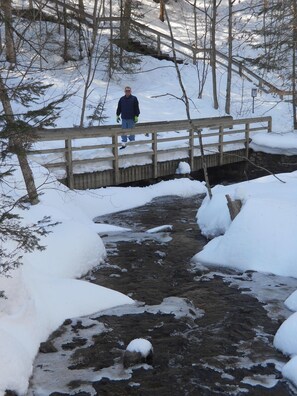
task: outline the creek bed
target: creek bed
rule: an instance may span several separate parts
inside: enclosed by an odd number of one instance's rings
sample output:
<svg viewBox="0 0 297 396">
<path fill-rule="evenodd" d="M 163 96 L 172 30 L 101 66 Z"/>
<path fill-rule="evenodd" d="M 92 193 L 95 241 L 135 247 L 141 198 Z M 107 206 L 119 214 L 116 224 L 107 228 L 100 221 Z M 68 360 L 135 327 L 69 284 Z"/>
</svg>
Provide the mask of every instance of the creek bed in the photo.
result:
<svg viewBox="0 0 297 396">
<path fill-rule="evenodd" d="M 295 388 L 281 377 L 281 368 L 288 359 L 273 347 L 273 337 L 280 325 L 290 314 L 283 305 L 284 300 L 297 288 L 297 280 L 249 271 L 244 273 L 224 268 L 199 266 L 191 262 L 192 258 L 207 242 L 198 229 L 195 217 L 202 200 L 201 195 L 189 198 L 167 197 L 159 198 L 142 207 L 98 218 L 97 221 L 128 228 L 132 231 L 103 236 L 108 255 L 106 262 L 87 276 L 88 281 L 125 293 L 136 301 L 136 305 L 120 307 L 89 316 L 67 320 L 49 339 L 48 353 L 39 353 L 36 359 L 28 396 L 91 395 L 126 396 L 169 396 L 256 395 L 284 396 L 297 394 Z M 122 354 L 129 342 L 136 338 L 145 338 L 153 344 L 154 352 L 152 364 L 142 363 L 125 369 L 122 364 Z M 172 225 L 155 233 L 145 232 L 149 229 L 164 225 Z"/>
</svg>

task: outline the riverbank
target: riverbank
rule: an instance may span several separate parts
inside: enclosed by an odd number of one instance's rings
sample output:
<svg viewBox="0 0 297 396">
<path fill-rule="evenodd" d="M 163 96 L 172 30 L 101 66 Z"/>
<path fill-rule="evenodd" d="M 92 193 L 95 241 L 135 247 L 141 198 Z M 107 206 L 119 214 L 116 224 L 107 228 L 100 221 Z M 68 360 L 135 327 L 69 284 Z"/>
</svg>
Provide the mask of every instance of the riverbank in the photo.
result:
<svg viewBox="0 0 297 396">
<path fill-rule="evenodd" d="M 34 374 L 28 395 L 110 395 L 145 395 L 157 394 L 161 396 L 232 394 L 257 395 L 291 395 L 295 394 L 289 383 L 282 379 L 280 372 L 286 358 L 273 347 L 273 337 L 280 324 L 289 314 L 283 306 L 283 300 L 296 288 L 297 280 L 283 282 L 281 277 L 270 277 L 271 285 L 274 289 L 273 299 L 266 306 L 258 302 L 256 295 L 261 286 L 261 278 L 249 271 L 243 274 L 231 270 L 211 267 L 193 267 L 190 260 L 206 243 L 197 226 L 195 215 L 203 197 L 196 196 L 191 198 L 164 197 L 139 208 L 98 218 L 98 221 L 129 228 L 133 231 L 103 237 L 108 254 L 106 263 L 87 277 L 90 281 L 123 292 L 138 302 L 135 306 L 121 307 L 87 317 L 69 320 L 49 339 L 57 352 L 40 353 L 36 359 Z M 148 339 L 154 347 L 153 365 L 140 365 L 124 370 L 121 363 L 122 352 L 131 340 L 139 337 Z M 150 234 L 145 231 L 165 224 L 173 228 Z"/>
</svg>

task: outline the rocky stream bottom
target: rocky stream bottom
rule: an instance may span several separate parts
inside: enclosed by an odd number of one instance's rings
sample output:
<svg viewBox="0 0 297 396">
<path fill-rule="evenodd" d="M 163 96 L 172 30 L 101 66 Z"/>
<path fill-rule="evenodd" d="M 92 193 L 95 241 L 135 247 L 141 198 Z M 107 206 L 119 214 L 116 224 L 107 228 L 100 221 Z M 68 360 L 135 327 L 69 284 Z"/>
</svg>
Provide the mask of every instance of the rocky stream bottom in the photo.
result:
<svg viewBox="0 0 297 396">
<path fill-rule="evenodd" d="M 288 359 L 273 347 L 273 337 L 283 320 L 290 315 L 282 303 L 297 287 L 297 280 L 253 272 L 242 273 L 229 269 L 200 266 L 191 262 L 192 258 L 207 242 L 198 229 L 195 217 L 202 200 L 201 196 L 188 198 L 168 197 L 157 199 L 143 207 L 98 218 L 97 221 L 129 228 L 133 231 L 103 236 L 108 254 L 106 262 L 87 276 L 88 281 L 128 294 L 137 304 L 120 307 L 84 317 L 66 320 L 64 324 L 51 335 L 47 343 L 43 344 L 35 362 L 28 396 L 96 395 L 121 396 L 158 396 L 267 395 L 274 396 L 297 395 L 296 389 L 281 376 L 281 368 Z M 153 361 L 124 368 L 122 362 L 122 354 L 129 342 L 136 338 L 146 338 L 154 347 Z M 161 230 L 155 233 L 147 233 L 149 228 L 172 224 L 172 230 Z"/>
</svg>

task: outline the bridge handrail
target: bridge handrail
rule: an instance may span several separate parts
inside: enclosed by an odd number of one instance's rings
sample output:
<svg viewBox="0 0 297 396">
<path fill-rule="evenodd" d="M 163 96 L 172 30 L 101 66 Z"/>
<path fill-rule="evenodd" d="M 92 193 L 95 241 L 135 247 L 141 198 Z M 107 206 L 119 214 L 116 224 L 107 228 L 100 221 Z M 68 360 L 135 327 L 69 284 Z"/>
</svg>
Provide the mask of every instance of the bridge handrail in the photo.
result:
<svg viewBox="0 0 297 396">
<path fill-rule="evenodd" d="M 282 100 L 284 95 L 292 95 L 292 91 L 285 90 L 277 87 L 263 78 L 258 75 L 253 71 L 246 66 L 241 62 L 237 60 L 232 57 L 232 65 L 237 67 L 238 70 L 234 69 L 232 70 L 240 75 L 244 75 L 257 81 L 259 89 L 263 89 L 264 85 L 269 89 L 269 92 L 275 93 L 279 95 Z M 149 37 L 156 42 L 158 51 L 160 51 L 161 44 L 171 48 L 172 38 L 167 34 L 159 31 L 148 26 L 144 24 L 133 20 L 131 24 L 142 30 L 151 33 L 157 37 L 155 41 L 153 36 Z M 193 62 L 195 62 L 197 58 L 197 54 L 201 52 L 209 54 L 211 53 L 211 48 L 198 48 L 189 44 L 183 42 L 174 38 L 173 39 L 174 43 L 179 46 L 188 50 L 192 53 Z M 220 51 L 216 50 L 216 56 L 226 62 L 228 62 L 228 56 Z M 161 37 L 169 42 L 169 44 L 161 43 Z M 181 50 L 176 48 L 177 52 L 182 53 L 187 56 L 189 55 Z M 219 62 L 222 66 L 226 67 L 227 65 L 221 61 Z"/>
<path fill-rule="evenodd" d="M 42 129 L 36 130 L 36 138 L 41 141 L 60 140 L 64 140 L 69 138 L 74 139 L 101 137 L 110 137 L 116 134 L 121 135 L 123 131 L 120 125 L 104 125 L 100 126 L 96 126 L 83 128 L 83 127 L 64 128 L 46 129 Z M 174 120 L 170 121 L 163 121 L 139 123 L 134 126 L 133 134 L 140 134 L 144 133 L 143 130 L 147 133 L 158 132 L 169 132 L 176 129 L 181 130 L 190 128 L 190 124 L 188 120 Z M 198 128 L 208 128 L 220 124 L 226 124 L 230 125 L 230 122 L 234 119 L 230 116 L 223 117 L 201 118 L 191 120 L 193 125 Z"/>
<path fill-rule="evenodd" d="M 201 134 L 206 153 L 219 153 L 220 163 L 223 163 L 223 157 L 226 153 L 228 145 L 240 144 L 245 149 L 246 157 L 248 157 L 250 137 L 250 133 L 261 131 L 271 132 L 272 126 L 272 117 L 247 118 L 234 120 L 228 116 L 220 117 L 193 119 L 191 123 L 187 120 L 152 122 L 137 124 L 133 130 L 123 130 L 119 125 L 114 125 L 85 128 L 67 128 L 40 130 L 36 131 L 37 142 L 44 142 L 63 141 L 60 147 L 46 147 L 38 148 L 34 147 L 27 153 L 32 156 L 47 154 L 57 154 L 59 158 L 54 157 L 51 162 L 42 163 L 49 168 L 63 168 L 66 172 L 69 187 L 74 188 L 74 166 L 77 165 L 97 163 L 101 161 L 111 161 L 114 174 L 114 185 L 121 184 L 120 170 L 121 166 L 120 161 L 126 158 L 149 156 L 152 165 L 154 177 L 158 177 L 157 165 L 161 154 L 187 150 L 185 155 L 188 159 L 191 170 L 194 163 L 194 158 L 200 150 L 199 133 Z M 138 145 L 138 152 L 119 151 L 121 143 L 119 141 L 122 134 L 131 134 L 140 135 L 135 142 L 128 142 L 131 147 Z M 75 158 L 75 152 L 93 150 L 92 158 L 84 159 Z M 180 146 L 170 147 L 163 143 L 176 141 Z M 101 142 L 93 138 L 103 138 L 110 137 L 110 142 Z M 165 134 L 171 131 L 179 132 L 173 137 Z M 95 153 L 100 148 L 102 153 Z M 184 141 L 182 146 L 178 142 Z M 85 138 L 89 142 L 86 145 Z M 149 133 L 149 137 L 144 135 Z"/>
</svg>

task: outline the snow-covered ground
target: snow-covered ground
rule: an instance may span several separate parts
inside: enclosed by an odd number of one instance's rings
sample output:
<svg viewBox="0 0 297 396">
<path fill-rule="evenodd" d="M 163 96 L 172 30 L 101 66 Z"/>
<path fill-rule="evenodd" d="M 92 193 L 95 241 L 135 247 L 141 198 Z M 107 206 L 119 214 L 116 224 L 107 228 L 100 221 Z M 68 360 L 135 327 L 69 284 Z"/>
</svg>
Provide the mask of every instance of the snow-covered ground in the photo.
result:
<svg viewBox="0 0 297 396">
<path fill-rule="evenodd" d="M 26 393 L 33 362 L 40 343 L 66 318 L 87 314 L 123 304 L 133 304 L 133 300 L 117 292 L 76 279 L 104 261 L 106 252 L 98 233 L 105 230 L 93 223 L 94 217 L 143 205 L 156 197 L 164 195 L 177 195 L 186 196 L 206 192 L 204 184 L 186 179 L 179 179 L 144 188 L 107 188 L 90 191 L 71 191 L 59 183 L 44 168 L 32 163 L 37 185 L 42 193 L 39 204 L 21 212 L 24 224 L 30 225 L 46 215 L 60 222 L 46 238 L 41 241 L 47 248 L 44 252 L 24 253 L 23 265 L 11 273 L 9 278 L 0 277 L 0 290 L 4 290 L 7 299 L 0 299 L 0 394 L 4 394 L 5 389 L 13 389 L 21 395 Z M 266 274 L 273 273 L 296 278 L 297 172 L 279 175 L 281 181 L 271 176 L 227 187 L 217 186 L 213 189 L 213 199 L 206 198 L 197 215 L 197 221 L 203 233 L 213 238 L 195 258 L 197 262 L 235 267 L 245 270 L 252 269 Z M 106 96 L 104 115 L 107 117 L 106 124 L 114 124 L 116 105 L 125 85 L 131 86 L 140 103 L 140 121 L 156 121 L 186 118 L 185 107 L 180 99 L 182 95 L 173 64 L 148 57 L 139 57 L 140 62 L 131 75 L 118 70 L 109 81 L 104 65 L 97 71 L 88 100 L 92 106 Z M 271 95 L 259 92 L 255 102 L 255 112 L 252 113 L 251 83 L 234 75 L 232 87 L 232 114 L 234 118 L 253 116 L 271 115 L 273 119 L 273 133 L 254 136 L 252 144 L 254 149 L 275 153 L 296 154 L 297 146 L 296 136 L 292 129 L 292 117 L 290 104 Z M 69 62 L 67 68 L 40 73 L 45 82 L 53 82 L 54 86 L 47 96 L 52 97 L 72 88 L 76 92 L 66 104 L 56 124 L 60 127 L 70 127 L 78 124 L 82 105 L 82 94 L 87 65 L 81 63 L 78 69 L 74 63 Z M 202 100 L 197 98 L 198 77 L 196 67 L 189 63 L 180 66 L 182 76 L 191 104 L 191 114 L 193 118 L 224 115 L 224 99 L 226 80 L 226 70 L 218 68 L 219 110 L 213 110 L 211 94 L 212 90 L 210 75 L 207 79 Z M 297 297 L 294 292 L 284 303 L 292 310 L 292 316 L 285 321 L 275 336 L 275 346 L 289 356 L 289 363 L 283 367 L 283 375 L 297 385 L 297 349 L 296 345 L 297 309 Z M 25 193 L 21 175 L 18 169 L 6 184 L 1 183 L 1 190 L 17 198 Z M 238 216 L 231 223 L 225 197 L 227 193 L 232 197 L 242 199 L 243 205 Z M 149 2 L 151 20 L 161 27 L 162 23 L 157 21 L 158 9 L 154 2 Z M 62 65 L 62 59 L 57 52 L 50 61 Z M 177 34 L 187 31 L 174 23 Z M 11 243 L 6 243 L 5 248 L 9 249 L 13 247 Z M 181 165 L 179 173 L 186 167 Z M 14 111 L 20 108 L 14 104 Z"/>
</svg>

